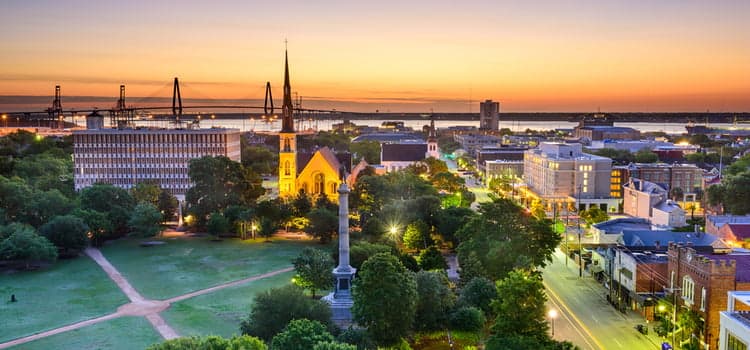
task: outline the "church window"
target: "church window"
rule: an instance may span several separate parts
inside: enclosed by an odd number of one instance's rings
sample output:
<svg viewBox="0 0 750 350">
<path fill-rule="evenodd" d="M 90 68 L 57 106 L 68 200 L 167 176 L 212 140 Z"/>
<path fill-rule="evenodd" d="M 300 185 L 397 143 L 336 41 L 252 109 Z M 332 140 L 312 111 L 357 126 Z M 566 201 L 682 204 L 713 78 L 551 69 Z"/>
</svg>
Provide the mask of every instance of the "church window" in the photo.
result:
<svg viewBox="0 0 750 350">
<path fill-rule="evenodd" d="M 331 182 L 333 183 L 330 183 L 330 192 L 332 193 L 336 193 L 336 187 L 337 187 L 335 182 Z"/>
<path fill-rule="evenodd" d="M 289 162 L 288 160 L 284 162 L 284 174 L 288 176 L 289 175 L 291 175 L 291 167 L 290 160 Z"/>
<path fill-rule="evenodd" d="M 284 141 L 284 150 L 286 151 L 290 151 L 291 149 L 290 144 L 290 140 L 289 138 L 285 138 Z"/>
<path fill-rule="evenodd" d="M 323 173 L 319 173 L 314 176 L 314 193 L 317 194 L 323 194 L 324 192 L 324 185 L 325 181 Z"/>
</svg>

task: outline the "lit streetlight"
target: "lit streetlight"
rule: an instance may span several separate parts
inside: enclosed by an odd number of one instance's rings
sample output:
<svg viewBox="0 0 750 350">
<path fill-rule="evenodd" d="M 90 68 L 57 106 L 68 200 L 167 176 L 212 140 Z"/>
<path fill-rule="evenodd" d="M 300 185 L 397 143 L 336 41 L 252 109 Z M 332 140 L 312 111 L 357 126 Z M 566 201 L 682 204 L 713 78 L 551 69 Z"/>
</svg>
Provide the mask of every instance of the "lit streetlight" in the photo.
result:
<svg viewBox="0 0 750 350">
<path fill-rule="evenodd" d="M 255 233 L 257 228 L 257 225 L 253 222 L 251 227 L 252 233 L 252 238 L 255 239 L 256 237 Z"/>
<path fill-rule="evenodd" d="M 555 319 L 557 318 L 558 314 L 557 310 L 555 309 L 550 309 L 547 314 L 551 321 L 551 334 L 553 338 L 554 336 L 554 331 Z"/>
</svg>

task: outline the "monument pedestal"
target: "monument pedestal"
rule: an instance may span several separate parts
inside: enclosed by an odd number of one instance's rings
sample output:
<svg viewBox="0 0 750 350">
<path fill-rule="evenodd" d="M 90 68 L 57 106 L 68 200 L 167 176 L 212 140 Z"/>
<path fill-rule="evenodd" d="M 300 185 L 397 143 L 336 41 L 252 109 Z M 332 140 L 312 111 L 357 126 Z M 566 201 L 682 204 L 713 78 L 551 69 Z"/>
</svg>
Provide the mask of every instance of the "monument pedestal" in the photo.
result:
<svg viewBox="0 0 750 350">
<path fill-rule="evenodd" d="M 352 282 L 356 269 L 351 267 L 347 268 L 342 268 L 338 267 L 333 270 L 333 274 L 335 281 L 335 291 L 322 298 L 330 304 L 332 315 L 332 321 L 341 328 L 345 328 L 352 324 L 353 317 L 351 313 L 351 309 L 353 302 L 351 291 Z"/>
</svg>

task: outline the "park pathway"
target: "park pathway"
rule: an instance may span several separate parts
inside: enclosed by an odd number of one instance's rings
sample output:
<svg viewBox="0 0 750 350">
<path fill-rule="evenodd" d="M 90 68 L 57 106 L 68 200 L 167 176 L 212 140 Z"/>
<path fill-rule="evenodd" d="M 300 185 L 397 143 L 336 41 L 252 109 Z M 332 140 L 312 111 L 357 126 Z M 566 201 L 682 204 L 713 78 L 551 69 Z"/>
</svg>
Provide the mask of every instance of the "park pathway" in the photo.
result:
<svg viewBox="0 0 750 350">
<path fill-rule="evenodd" d="M 146 318 L 160 335 L 165 339 L 173 339 L 179 337 L 178 333 L 158 314 L 167 309 L 173 303 L 198 296 L 215 292 L 230 287 L 236 286 L 270 277 L 293 270 L 293 268 L 289 267 L 242 279 L 228 282 L 211 287 L 177 296 L 166 300 L 153 300 L 145 299 L 129 282 L 103 255 L 97 248 L 87 248 L 84 253 L 95 261 L 116 284 L 130 300 L 130 303 L 120 306 L 114 313 L 91 319 L 82 321 L 6 342 L 0 344 L 0 350 L 77 329 L 124 316 L 141 316 Z"/>
</svg>

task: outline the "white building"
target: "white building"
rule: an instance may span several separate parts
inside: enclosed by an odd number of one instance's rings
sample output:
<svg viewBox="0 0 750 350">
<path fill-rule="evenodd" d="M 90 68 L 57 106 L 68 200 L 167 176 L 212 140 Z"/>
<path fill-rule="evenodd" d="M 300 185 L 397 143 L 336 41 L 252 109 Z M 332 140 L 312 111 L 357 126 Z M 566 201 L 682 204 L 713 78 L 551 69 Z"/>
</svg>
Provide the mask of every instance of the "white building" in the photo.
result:
<svg viewBox="0 0 750 350">
<path fill-rule="evenodd" d="M 633 178 L 630 178 L 628 183 L 624 184 L 623 212 L 628 215 L 648 219 L 652 225 L 659 227 L 681 227 L 686 225 L 686 217 L 685 210 L 680 207 L 677 203 L 668 198 L 668 191 L 660 185 L 651 182 Z"/>
<path fill-rule="evenodd" d="M 542 142 L 538 148 L 526 151 L 524 155 L 524 178 L 529 189 L 542 200 L 563 200 L 574 203 L 579 210 L 586 210 L 592 207 L 597 206 L 608 212 L 616 212 L 618 208 L 618 199 L 610 197 L 612 159 L 582 152 L 582 145 L 577 143 L 560 143 Z"/>
<path fill-rule="evenodd" d="M 150 181 L 169 191 L 181 200 L 191 185 L 188 173 L 189 160 L 206 156 L 225 156 L 235 161 L 241 161 L 240 131 L 236 129 L 177 129 L 137 128 L 135 129 L 90 129 L 73 132 L 74 182 L 76 191 L 97 183 L 108 183 L 128 190 L 141 182 Z"/>
<path fill-rule="evenodd" d="M 720 312 L 720 329 L 719 350 L 747 350 L 750 343 L 750 310 L 750 296 L 750 292 L 746 291 L 728 291 L 727 310 Z M 741 305 L 737 305 L 738 301 Z"/>
</svg>

